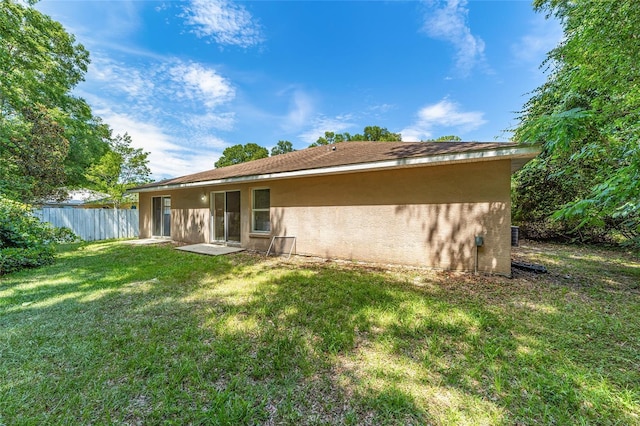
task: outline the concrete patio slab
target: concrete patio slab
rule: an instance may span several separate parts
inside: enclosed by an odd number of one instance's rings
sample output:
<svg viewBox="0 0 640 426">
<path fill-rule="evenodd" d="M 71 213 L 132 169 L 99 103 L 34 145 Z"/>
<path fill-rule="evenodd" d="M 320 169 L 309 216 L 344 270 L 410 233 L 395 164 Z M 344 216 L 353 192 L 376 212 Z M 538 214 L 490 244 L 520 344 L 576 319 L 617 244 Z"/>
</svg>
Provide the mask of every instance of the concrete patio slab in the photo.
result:
<svg viewBox="0 0 640 426">
<path fill-rule="evenodd" d="M 232 247 L 210 244 L 203 243 L 191 245 L 178 247 L 175 248 L 178 250 L 207 255 L 215 256 L 228 254 L 243 251 L 246 249 L 242 248 Z"/>
</svg>

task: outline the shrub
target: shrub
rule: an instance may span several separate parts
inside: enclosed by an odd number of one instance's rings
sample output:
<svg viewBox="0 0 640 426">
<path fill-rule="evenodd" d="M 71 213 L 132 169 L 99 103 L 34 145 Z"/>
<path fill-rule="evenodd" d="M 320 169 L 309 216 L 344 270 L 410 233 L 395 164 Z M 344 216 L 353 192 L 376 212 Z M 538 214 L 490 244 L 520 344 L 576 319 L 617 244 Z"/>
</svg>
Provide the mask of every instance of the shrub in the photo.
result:
<svg viewBox="0 0 640 426">
<path fill-rule="evenodd" d="M 56 244 L 62 242 L 69 242 L 78 239 L 71 230 L 64 228 L 55 228 L 47 223 L 43 223 L 33 214 L 30 206 L 0 196 L 0 275 L 17 271 L 22 269 L 42 266 L 53 262 Z"/>
<path fill-rule="evenodd" d="M 36 248 L 8 248 L 0 249 L 0 275 L 18 271 L 22 269 L 38 267 L 53 263 L 54 257 L 54 250 L 51 244 L 45 246 Z"/>
</svg>

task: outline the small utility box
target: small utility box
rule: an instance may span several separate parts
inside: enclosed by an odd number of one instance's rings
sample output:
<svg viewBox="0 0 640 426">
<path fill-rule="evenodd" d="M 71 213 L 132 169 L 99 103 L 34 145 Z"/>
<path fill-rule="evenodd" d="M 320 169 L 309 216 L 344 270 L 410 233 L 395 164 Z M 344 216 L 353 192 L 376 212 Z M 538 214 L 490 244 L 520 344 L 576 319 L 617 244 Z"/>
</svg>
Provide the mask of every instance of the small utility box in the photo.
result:
<svg viewBox="0 0 640 426">
<path fill-rule="evenodd" d="M 520 246 L 519 245 L 519 227 L 517 226 L 511 226 L 511 246 L 516 247 Z"/>
</svg>

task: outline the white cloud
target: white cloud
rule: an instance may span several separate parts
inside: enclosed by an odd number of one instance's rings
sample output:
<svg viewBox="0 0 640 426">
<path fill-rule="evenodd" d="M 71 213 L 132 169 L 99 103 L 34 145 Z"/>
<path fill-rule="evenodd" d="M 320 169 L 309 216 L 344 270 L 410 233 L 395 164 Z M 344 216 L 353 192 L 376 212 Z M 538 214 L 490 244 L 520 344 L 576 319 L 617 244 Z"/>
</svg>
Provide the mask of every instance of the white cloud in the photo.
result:
<svg viewBox="0 0 640 426">
<path fill-rule="evenodd" d="M 93 59 L 90 65 L 88 74 L 89 78 L 104 82 L 109 84 L 109 88 L 114 91 L 119 91 L 130 97 L 138 99 L 148 94 L 153 92 L 155 86 L 152 79 L 147 75 L 143 75 L 142 71 L 137 69 L 125 66 L 103 56 L 96 54 Z"/>
<path fill-rule="evenodd" d="M 151 58 L 141 59 L 137 67 L 128 66 L 111 59 L 97 55 L 87 75 L 87 83 L 79 89 L 94 106 L 103 108 L 108 107 L 118 112 L 153 122 L 165 121 L 174 126 L 182 125 L 186 127 L 186 133 L 209 132 L 214 129 L 223 130 L 231 130 L 235 123 L 235 114 L 227 109 L 229 103 L 235 99 L 235 89 L 229 80 L 221 75 L 214 69 L 197 63 L 187 62 L 172 58 L 159 59 Z"/>
<path fill-rule="evenodd" d="M 401 131 L 403 141 L 418 141 L 433 138 L 433 129 L 437 127 L 444 130 L 443 134 L 453 132 L 465 132 L 473 130 L 481 126 L 487 122 L 483 117 L 484 113 L 476 111 L 467 112 L 461 111 L 458 105 L 444 98 L 438 103 L 426 106 L 419 110 L 415 122 Z"/>
<path fill-rule="evenodd" d="M 207 115 L 207 122 L 228 124 L 229 118 L 223 114 L 217 114 L 218 119 L 214 120 L 211 114 L 216 108 L 235 99 L 235 89 L 229 80 L 220 74 L 214 69 L 195 62 L 186 62 L 173 58 L 140 60 L 138 68 L 120 63 L 96 53 L 86 78 L 88 82 L 98 82 L 108 90 L 103 91 L 103 96 L 111 96 L 124 95 L 129 98 L 129 108 L 141 109 L 152 104 L 157 104 L 163 97 L 175 106 L 177 99 L 184 99 L 195 102 L 189 107 Z"/>
<path fill-rule="evenodd" d="M 193 129 L 206 131 L 212 129 L 226 130 L 227 131 L 232 130 L 235 123 L 235 112 L 229 112 L 217 113 L 215 112 L 209 112 L 202 114 L 181 114 L 181 118 L 180 120 L 184 125 Z"/>
<path fill-rule="evenodd" d="M 207 147 L 223 150 L 229 146 L 231 144 L 227 142 L 220 138 L 213 136 L 206 136 L 200 142 L 201 145 Z"/>
<path fill-rule="evenodd" d="M 463 76 L 467 76 L 476 65 L 485 63 L 484 51 L 485 43 L 481 38 L 473 35 L 467 23 L 468 10 L 467 5 L 467 0 L 448 0 L 444 2 L 437 0 L 428 0 L 424 2 L 427 9 L 422 30 L 431 37 L 449 42 L 456 48 L 456 69 Z"/>
<path fill-rule="evenodd" d="M 264 39 L 260 26 L 253 18 L 243 5 L 238 5 L 226 0 L 192 0 L 189 6 L 185 7 L 183 16 L 186 20 L 186 24 L 193 26 L 195 34 L 200 37 L 212 37 L 219 45 L 233 45 L 246 48 L 262 43 Z"/>
<path fill-rule="evenodd" d="M 123 114 L 119 114 L 108 110 L 96 111 L 111 127 L 116 135 L 127 133 L 132 137 L 132 145 L 149 153 L 149 166 L 155 179 L 179 176 L 213 168 L 216 160 L 221 155 L 221 151 L 227 144 L 223 141 L 213 137 L 208 140 L 202 141 L 203 148 L 197 149 L 192 146 L 188 149 L 175 143 L 174 138 L 159 127 Z"/>
<path fill-rule="evenodd" d="M 290 131 L 294 129 L 298 129 L 308 123 L 314 111 L 314 102 L 311 96 L 307 93 L 301 90 L 295 89 L 291 97 L 289 112 L 284 119 L 281 127 L 287 131 Z"/>
<path fill-rule="evenodd" d="M 213 108 L 218 105 L 233 99 L 235 96 L 235 90 L 228 80 L 218 74 L 215 70 L 206 68 L 199 64 L 195 63 L 179 63 L 171 68 L 170 72 L 172 79 L 182 87 L 177 90 L 176 95 L 190 99 L 196 99 L 203 103 L 207 108 Z"/>
<path fill-rule="evenodd" d="M 137 148 L 142 148 L 146 151 L 161 152 L 173 152 L 183 150 L 180 146 L 175 144 L 170 141 L 170 136 L 165 133 L 161 128 L 151 124 L 137 120 L 127 115 L 114 112 L 110 110 L 95 110 L 111 127 L 115 133 L 123 134 L 126 132 L 132 137 L 134 144 Z"/>
<path fill-rule="evenodd" d="M 115 133 L 130 133 L 135 146 L 150 152 L 149 165 L 155 178 L 162 178 L 187 174 L 213 168 L 214 162 L 228 144 L 215 134 L 215 130 L 231 130 L 235 122 L 235 114 L 225 109 L 235 97 L 235 89 L 231 83 L 214 69 L 198 63 L 186 62 L 173 58 L 158 59 L 154 58 L 140 59 L 135 67 L 125 65 L 114 60 L 97 56 L 84 84 L 79 91 L 91 104 L 95 113 L 111 126 Z"/>
</svg>

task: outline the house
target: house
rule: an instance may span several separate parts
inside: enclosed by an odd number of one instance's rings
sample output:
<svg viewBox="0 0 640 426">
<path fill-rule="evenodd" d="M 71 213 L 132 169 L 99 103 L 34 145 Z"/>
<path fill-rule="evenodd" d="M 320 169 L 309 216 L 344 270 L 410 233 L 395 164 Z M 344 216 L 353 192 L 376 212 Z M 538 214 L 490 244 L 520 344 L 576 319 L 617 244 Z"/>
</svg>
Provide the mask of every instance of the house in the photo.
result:
<svg viewBox="0 0 640 426">
<path fill-rule="evenodd" d="M 183 242 L 235 245 L 266 252 L 274 236 L 296 237 L 294 251 L 298 254 L 471 271 L 475 269 L 489 273 L 510 274 L 511 235 L 510 230 L 510 175 L 539 153 L 539 148 L 508 143 L 448 142 L 427 143 L 390 142 L 347 142 L 322 146 L 148 184 L 131 190 L 139 193 L 140 238 L 164 237 Z"/>
<path fill-rule="evenodd" d="M 47 208 L 83 208 L 87 209 L 98 208 L 113 208 L 113 204 L 108 194 L 89 189 L 74 189 L 67 191 L 67 197 L 62 200 L 57 200 L 51 199 L 41 203 L 40 207 Z M 121 209 L 137 209 L 137 198 L 134 194 L 130 194 L 127 198 L 120 206 Z"/>
<path fill-rule="evenodd" d="M 55 208 L 85 208 L 94 204 L 108 197 L 108 195 L 100 192 L 88 189 L 75 189 L 67 191 L 67 197 L 63 200 L 48 200 L 42 203 L 42 207 Z"/>
</svg>

